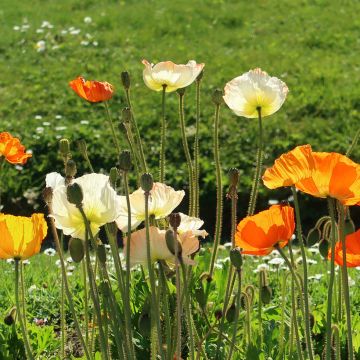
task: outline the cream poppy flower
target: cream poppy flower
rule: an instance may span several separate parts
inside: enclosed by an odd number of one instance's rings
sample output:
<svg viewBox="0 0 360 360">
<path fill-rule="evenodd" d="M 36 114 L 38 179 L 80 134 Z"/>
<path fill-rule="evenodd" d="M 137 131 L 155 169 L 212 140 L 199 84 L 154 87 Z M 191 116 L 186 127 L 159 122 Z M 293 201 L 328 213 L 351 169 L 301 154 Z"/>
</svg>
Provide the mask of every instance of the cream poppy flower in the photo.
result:
<svg viewBox="0 0 360 360">
<path fill-rule="evenodd" d="M 191 217 L 185 214 L 179 212 L 181 220 L 180 225 L 177 229 L 177 230 L 180 235 L 184 234 L 189 233 L 194 236 L 200 236 L 204 238 L 209 234 L 204 230 L 200 230 L 204 223 L 204 221 L 200 219 L 195 217 Z"/>
<path fill-rule="evenodd" d="M 258 113 L 257 109 L 261 107 L 261 115 L 264 117 L 272 114 L 279 110 L 286 98 L 288 92 L 288 88 L 284 82 L 275 77 L 271 77 L 259 68 L 257 68 L 231 80 L 231 81 L 226 84 L 225 89 L 224 101 L 228 106 L 236 115 L 251 118 L 258 118 Z"/>
<path fill-rule="evenodd" d="M 190 60 L 186 65 L 181 64 L 181 66 L 170 61 L 160 62 L 155 65 L 150 63 L 146 60 L 141 61 L 145 66 L 143 73 L 143 78 L 146 85 L 151 89 L 157 91 L 162 91 L 165 84 L 166 86 L 166 92 L 173 92 L 180 88 L 184 88 L 194 82 L 206 64 L 197 64 L 194 60 Z"/>
<path fill-rule="evenodd" d="M 79 184 L 83 193 L 83 208 L 87 218 L 90 223 L 91 229 L 94 235 L 97 234 L 101 226 L 107 223 L 114 221 L 120 214 L 120 206 L 119 197 L 110 185 L 108 176 L 101 174 L 91 174 L 82 176 L 73 180 L 73 183 Z M 67 201 L 66 187 L 64 184 L 53 187 L 52 210 L 52 215 L 55 220 L 55 224 L 57 228 L 62 230 L 65 235 L 70 235 L 76 238 L 85 239 L 85 225 L 82 217 L 76 206 Z"/>
<path fill-rule="evenodd" d="M 149 216 L 153 216 L 157 219 L 165 218 L 167 216 L 180 204 L 185 194 L 184 190 L 176 191 L 173 188 L 162 183 L 156 182 L 150 192 L 149 203 Z M 131 223 L 131 228 L 133 229 L 137 227 L 141 222 L 145 220 L 145 200 L 144 191 L 140 188 L 130 195 Z M 125 196 L 120 196 L 120 213 L 116 221 L 118 228 L 122 231 L 127 232 L 128 222 L 128 214 L 126 198 Z"/>
<path fill-rule="evenodd" d="M 150 238 L 150 245 L 151 263 L 160 260 L 164 260 L 174 264 L 174 256 L 167 247 L 165 235 L 167 231 L 158 229 L 157 227 L 152 226 L 149 228 Z M 130 257 L 130 262 L 131 266 L 138 264 L 147 265 L 146 229 L 144 228 L 131 234 Z M 178 239 L 181 244 L 182 250 L 182 259 L 185 264 L 193 265 L 194 261 L 190 257 L 190 255 L 196 252 L 199 248 L 199 239 L 190 231 L 179 235 Z M 127 237 L 124 237 L 124 253 L 126 253 Z"/>
<path fill-rule="evenodd" d="M 48 188 L 52 188 L 52 190 L 55 190 L 56 187 L 65 185 L 65 178 L 60 174 L 56 172 L 53 172 L 46 175 L 46 179 L 45 180 L 47 189 Z"/>
</svg>

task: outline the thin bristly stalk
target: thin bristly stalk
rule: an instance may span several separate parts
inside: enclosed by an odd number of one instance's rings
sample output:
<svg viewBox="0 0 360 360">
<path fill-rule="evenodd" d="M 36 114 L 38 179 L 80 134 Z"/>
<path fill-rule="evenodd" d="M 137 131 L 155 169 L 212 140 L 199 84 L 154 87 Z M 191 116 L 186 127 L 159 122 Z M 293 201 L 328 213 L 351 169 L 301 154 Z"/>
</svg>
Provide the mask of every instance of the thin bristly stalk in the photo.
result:
<svg viewBox="0 0 360 360">
<path fill-rule="evenodd" d="M 336 230 L 335 210 L 334 201 L 332 198 L 327 198 L 328 202 L 329 212 L 331 219 L 331 253 L 330 274 L 330 278 L 328 286 L 327 308 L 326 323 L 326 348 L 325 352 L 326 360 L 331 360 L 331 337 L 332 315 L 332 302 L 333 288 L 335 272 L 334 266 L 335 256 Z"/>
<path fill-rule="evenodd" d="M 283 359 L 283 355 L 285 347 L 285 339 L 284 341 L 285 333 L 285 315 L 286 295 L 286 290 L 287 274 L 283 273 L 282 281 L 281 286 L 281 321 L 279 333 L 279 359 Z"/>
<path fill-rule="evenodd" d="M 220 241 L 222 228 L 222 212 L 223 208 L 222 189 L 222 178 L 220 161 L 219 144 L 219 121 L 220 109 L 221 103 L 215 103 L 214 131 L 213 137 L 214 139 L 214 157 L 216 169 L 216 182 L 217 194 L 216 215 L 216 219 L 214 239 L 214 245 L 212 251 L 212 255 L 210 263 L 209 278 L 211 279 L 213 275 L 215 263 L 217 256 L 217 252 Z"/>
<path fill-rule="evenodd" d="M 108 122 L 110 126 L 113 139 L 117 151 L 117 155 L 119 155 L 121 151 L 117 136 L 116 135 L 114 125 L 112 120 L 111 117 L 107 101 L 104 101 L 104 104 L 106 112 Z"/>
<path fill-rule="evenodd" d="M 258 136 L 258 144 L 257 159 L 255 173 L 253 182 L 252 187 L 247 215 L 249 216 L 253 215 L 255 211 L 259 185 L 262 166 L 263 154 L 263 131 L 262 124 L 261 107 L 257 108 L 258 116 L 259 133 Z"/>
<path fill-rule="evenodd" d="M 186 135 L 185 123 L 184 108 L 184 99 L 185 89 L 178 89 L 179 101 L 179 112 L 180 126 L 182 138 L 182 142 L 186 160 L 188 171 L 188 175 L 189 197 L 189 216 L 195 216 L 194 209 L 194 193 L 193 174 L 194 170 L 187 140 Z"/>
<path fill-rule="evenodd" d="M 292 308 L 292 314 L 294 330 L 295 335 L 298 358 L 300 360 L 304 359 L 303 353 L 302 350 L 300 338 L 298 326 L 298 320 L 296 308 L 296 299 L 295 286 L 294 288 L 295 282 L 293 277 L 291 280 L 291 288 Z"/>
<path fill-rule="evenodd" d="M 355 135 L 350 146 L 347 151 L 345 155 L 348 157 L 350 157 L 351 154 L 356 146 L 357 145 L 360 134 L 360 128 Z"/>
<path fill-rule="evenodd" d="M 163 85 L 162 96 L 162 112 L 161 133 L 161 140 L 160 161 L 160 177 L 159 181 L 164 184 L 165 178 L 165 155 L 166 135 L 166 126 L 165 107 L 165 103 L 166 85 Z"/>
<path fill-rule="evenodd" d="M 20 267 L 20 280 L 21 288 L 20 286 L 21 292 L 21 296 L 22 310 L 24 318 L 23 317 L 24 322 L 24 326 L 26 331 L 27 331 L 26 311 L 25 293 L 25 289 L 24 272 L 24 264 L 21 260 Z"/>
<path fill-rule="evenodd" d="M 133 109 L 130 96 L 130 89 L 128 88 L 129 89 L 125 89 L 126 98 L 128 106 L 131 112 L 131 116 L 132 124 L 135 130 L 135 135 L 136 143 L 138 147 L 138 151 L 140 155 L 140 159 L 143 173 L 148 171 L 146 162 L 144 154 L 143 146 L 141 138 L 139 129 L 135 118 Z"/>
<path fill-rule="evenodd" d="M 85 256 L 82 262 L 82 271 L 84 287 L 84 317 L 85 325 L 84 323 L 85 339 L 86 345 L 89 346 L 89 326 L 88 328 L 89 320 L 89 310 L 88 293 L 87 280 L 86 267 L 85 260 L 86 262 Z"/>
<path fill-rule="evenodd" d="M 258 314 L 259 332 L 259 346 L 261 347 L 263 343 L 263 336 L 262 317 L 262 301 L 261 296 L 262 280 L 263 274 L 261 270 L 259 273 L 259 285 L 258 304 Z"/>
<path fill-rule="evenodd" d="M 333 325 L 332 328 L 332 344 L 335 349 L 334 353 L 335 352 L 334 356 L 335 360 L 341 360 L 341 345 L 340 340 L 339 329 L 337 325 Z M 347 358 L 350 359 L 350 358 L 351 357 Z"/>
<path fill-rule="evenodd" d="M 15 298 L 17 311 L 17 315 L 19 320 L 23 338 L 24 343 L 26 352 L 28 359 L 33 360 L 34 360 L 34 356 L 32 355 L 32 351 L 29 340 L 27 332 L 25 328 L 24 320 L 23 316 L 26 314 L 22 314 L 19 297 L 19 259 L 14 259 L 15 261 Z"/>
<path fill-rule="evenodd" d="M 61 337 L 61 349 L 62 359 L 65 359 L 65 354 L 66 356 L 65 349 L 66 336 L 65 333 L 65 326 L 66 322 L 65 315 L 65 294 L 64 277 L 62 273 L 61 276 L 61 296 L 60 301 L 61 299 L 60 310 L 60 317 Z M 63 240 L 63 234 L 61 233 L 60 243 L 61 249 L 64 249 Z"/>
<path fill-rule="evenodd" d="M 304 243 L 302 232 L 300 211 L 298 199 L 296 190 L 294 186 L 292 186 L 292 192 L 294 200 L 295 211 L 296 217 L 296 226 L 297 236 L 300 243 L 300 248 L 301 252 L 303 269 L 304 287 L 304 292 L 300 294 L 304 299 L 305 323 L 305 329 L 306 343 L 309 359 L 312 360 L 314 359 L 314 356 L 312 344 L 310 322 L 309 296 L 308 287 L 308 277 L 307 262 Z"/>
<path fill-rule="evenodd" d="M 195 187 L 194 196 L 194 205 L 195 203 L 194 209 L 195 217 L 199 217 L 199 176 L 200 172 L 199 159 L 199 138 L 200 116 L 200 88 L 201 80 L 202 76 L 196 79 L 196 120 L 195 129 L 194 152 L 194 189 Z"/>
<path fill-rule="evenodd" d="M 177 332 L 176 339 L 176 359 L 181 359 L 181 316 L 182 312 L 181 297 L 181 285 L 180 272 L 179 265 L 180 267 L 179 254 L 179 247 L 177 236 L 177 228 L 175 227 L 173 231 L 174 238 L 175 260 L 175 274 L 176 280 L 175 278 L 176 284 L 176 326 Z"/>
<path fill-rule="evenodd" d="M 347 334 L 348 356 L 348 360 L 354 360 L 354 352 L 352 338 L 353 334 L 352 332 L 351 317 L 351 313 L 349 293 L 349 288 L 347 267 L 346 252 L 346 238 L 344 230 L 345 224 L 345 216 L 343 204 L 339 204 L 338 209 L 339 207 L 339 236 L 342 246 L 342 260 L 343 264 L 342 269 L 342 273 L 343 291 L 345 303 L 346 320 L 347 328 Z"/>
</svg>

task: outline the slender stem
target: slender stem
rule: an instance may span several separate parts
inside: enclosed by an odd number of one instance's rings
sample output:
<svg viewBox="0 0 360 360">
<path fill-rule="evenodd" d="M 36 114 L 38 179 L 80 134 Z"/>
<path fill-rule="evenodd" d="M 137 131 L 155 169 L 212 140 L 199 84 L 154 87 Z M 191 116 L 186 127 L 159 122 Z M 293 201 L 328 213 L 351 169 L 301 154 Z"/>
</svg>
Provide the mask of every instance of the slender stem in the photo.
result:
<svg viewBox="0 0 360 360">
<path fill-rule="evenodd" d="M 61 359 L 65 359 L 66 354 L 65 349 L 66 336 L 65 331 L 65 298 L 64 279 L 62 274 L 61 279 L 61 305 L 60 303 L 61 308 L 60 309 L 61 317 L 60 322 L 61 320 Z M 84 311 L 87 312 L 87 309 Z"/>
<path fill-rule="evenodd" d="M 62 274 L 64 281 L 64 285 L 69 307 L 72 314 L 74 323 L 78 338 L 84 350 L 86 358 L 88 360 L 92 359 L 86 343 L 84 340 L 79 322 L 77 316 L 73 300 L 66 275 L 65 261 L 57 232 L 55 224 L 55 221 L 53 217 L 49 217 L 50 226 L 55 242 L 60 261 Z M 48 204 L 49 212 L 50 216 L 52 213 L 52 208 L 50 204 Z"/>
<path fill-rule="evenodd" d="M 296 305 L 295 286 L 294 287 L 295 283 L 294 277 L 292 277 L 291 282 L 291 290 L 292 310 L 292 317 L 296 342 L 297 353 L 298 355 L 298 359 L 301 360 L 304 358 L 301 345 L 299 333 L 298 324 L 298 318 L 296 309 Z M 300 295 L 301 294 L 301 290 L 299 290 Z"/>
<path fill-rule="evenodd" d="M 333 288 L 335 273 L 334 268 L 335 254 L 336 232 L 335 209 L 334 204 L 334 200 L 331 198 L 327 198 L 328 202 L 329 212 L 331 219 L 331 251 L 330 278 L 328 286 L 327 310 L 326 323 L 326 351 L 325 349 L 326 360 L 331 360 L 331 343 L 332 309 L 332 302 Z"/>
<path fill-rule="evenodd" d="M 177 334 L 176 349 L 176 359 L 180 359 L 181 357 L 181 317 L 182 313 L 181 296 L 181 284 L 179 264 L 179 252 L 177 234 L 177 228 L 175 227 L 173 231 L 174 237 L 175 247 L 174 245 L 175 251 L 175 269 L 176 275 L 175 273 L 176 279 L 176 322 Z"/>
<path fill-rule="evenodd" d="M 258 144 L 257 159 L 255 173 L 251 192 L 249 205 L 247 214 L 248 216 L 253 215 L 255 211 L 258 192 L 261 172 L 262 168 L 263 152 L 263 135 L 262 122 L 261 110 L 260 106 L 257 110 L 258 112 L 258 125 L 259 125 Z"/>
<path fill-rule="evenodd" d="M 25 326 L 23 317 L 26 314 L 22 314 L 20 302 L 19 297 L 19 259 L 14 259 L 15 261 L 15 299 L 16 303 L 17 313 L 19 320 L 23 338 L 24 343 L 26 352 L 28 359 L 33 360 L 34 360 L 34 356 L 32 355 L 32 351 L 29 340 L 27 332 Z"/>
<path fill-rule="evenodd" d="M 220 163 L 219 144 L 219 140 L 218 136 L 219 130 L 219 124 L 220 104 L 216 104 L 214 122 L 214 157 L 216 169 L 216 180 L 217 194 L 216 215 L 216 219 L 214 239 L 214 243 L 210 265 L 209 276 L 211 279 L 214 271 L 215 262 L 217 255 L 218 246 L 220 242 L 222 227 L 222 213 L 223 207 L 222 190 L 221 167 Z"/>
<path fill-rule="evenodd" d="M 300 211 L 298 199 L 296 190 L 294 186 L 292 186 L 292 192 L 294 200 L 295 211 L 296 217 L 296 224 L 297 236 L 300 243 L 300 247 L 302 259 L 303 272 L 304 284 L 304 292 L 300 294 L 304 299 L 305 321 L 305 329 L 306 343 L 309 359 L 312 360 L 314 359 L 314 355 L 313 350 L 311 337 L 310 318 L 309 300 L 308 285 L 308 275 L 307 262 L 302 232 Z"/>
<path fill-rule="evenodd" d="M 263 342 L 263 338 L 262 319 L 262 301 L 261 297 L 262 279 L 262 273 L 260 270 L 259 275 L 259 285 L 258 304 L 258 313 L 259 331 L 259 346 L 261 347 Z"/>
<path fill-rule="evenodd" d="M 354 360 L 354 353 L 352 337 L 351 312 L 350 304 L 349 291 L 348 274 L 347 270 L 346 251 L 346 238 L 344 230 L 345 222 L 345 216 L 343 204 L 339 204 L 339 236 L 342 246 L 342 259 L 343 263 L 342 270 L 343 290 L 345 302 L 346 319 L 347 327 L 347 333 L 348 355 L 348 360 Z"/>
<path fill-rule="evenodd" d="M 5 161 L 5 157 L 0 155 L 0 212 L 1 210 L 1 198 L 3 186 L 2 183 L 1 171 L 4 165 Z"/>
<path fill-rule="evenodd" d="M 84 289 L 84 316 L 85 326 L 84 324 L 85 332 L 85 341 L 87 346 L 89 346 L 89 330 L 88 326 L 89 320 L 89 309 L 88 296 L 87 277 L 86 270 L 86 266 L 85 261 L 86 263 L 86 259 L 85 257 L 82 261 L 82 270 Z"/>
<path fill-rule="evenodd" d="M 134 114 L 133 108 L 131 103 L 130 94 L 130 89 L 125 89 L 125 92 L 128 106 L 131 112 L 131 116 L 132 124 L 135 130 L 135 134 L 136 142 L 140 156 L 141 166 L 142 164 L 142 169 L 143 173 L 148 171 L 144 154 L 143 145 L 141 139 L 140 132 Z"/>
<path fill-rule="evenodd" d="M 182 142 L 186 159 L 188 171 L 188 175 L 189 197 L 189 216 L 195 216 L 194 209 L 194 195 L 193 172 L 193 168 L 192 161 L 190 153 L 186 136 L 185 126 L 184 111 L 184 89 L 180 89 L 183 91 L 179 93 L 179 115 L 181 132 L 182 138 Z"/>
<path fill-rule="evenodd" d="M 23 317 L 25 329 L 27 331 L 26 311 L 25 294 L 25 290 L 24 271 L 24 264 L 22 261 L 20 264 L 20 276 L 21 292 L 21 296 L 22 310 L 24 318 Z"/>
<path fill-rule="evenodd" d="M 165 155 L 166 135 L 166 126 L 165 107 L 165 103 L 166 85 L 163 85 L 162 98 L 162 112 L 161 133 L 161 140 L 160 161 L 160 182 L 164 184 L 165 178 Z"/>
<path fill-rule="evenodd" d="M 346 156 L 349 157 L 350 157 L 351 154 L 356 146 L 357 145 L 360 134 L 360 128 L 355 135 L 351 144 L 346 153 Z"/>
<path fill-rule="evenodd" d="M 195 188 L 194 195 L 194 202 L 195 206 L 194 208 L 195 216 L 198 217 L 199 215 L 199 178 L 200 174 L 199 157 L 199 138 L 200 116 L 200 88 L 201 80 L 197 80 L 196 83 L 196 125 L 194 147 L 194 190 Z"/>
<path fill-rule="evenodd" d="M 115 129 L 111 117 L 107 101 L 104 102 L 104 103 L 106 111 L 107 119 L 109 123 L 111 130 L 114 143 L 117 150 L 117 154 L 120 155 L 121 150 L 120 147 L 115 131 Z"/>
</svg>

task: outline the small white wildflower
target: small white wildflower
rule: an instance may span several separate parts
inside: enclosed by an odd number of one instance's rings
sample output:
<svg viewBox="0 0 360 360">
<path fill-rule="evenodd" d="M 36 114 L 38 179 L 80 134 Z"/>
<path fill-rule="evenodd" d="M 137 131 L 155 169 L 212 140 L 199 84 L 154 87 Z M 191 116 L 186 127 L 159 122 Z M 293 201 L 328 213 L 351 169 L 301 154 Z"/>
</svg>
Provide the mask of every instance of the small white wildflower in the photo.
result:
<svg viewBox="0 0 360 360">
<path fill-rule="evenodd" d="M 309 248 L 308 251 L 313 254 L 317 254 L 319 252 L 317 248 Z"/>
<path fill-rule="evenodd" d="M 13 29 L 15 31 L 19 31 L 20 30 L 20 26 L 14 26 Z"/>
<path fill-rule="evenodd" d="M 59 126 L 55 127 L 55 130 L 58 131 L 62 131 L 67 129 L 67 127 L 65 126 Z"/>
<path fill-rule="evenodd" d="M 307 263 L 311 265 L 314 265 L 318 263 L 316 260 L 311 259 L 307 259 Z"/>
<path fill-rule="evenodd" d="M 23 265 L 28 266 L 26 265 L 30 265 L 30 261 L 27 259 L 22 261 Z"/>
<path fill-rule="evenodd" d="M 19 171 L 22 171 L 23 170 L 23 166 L 19 165 L 15 165 L 15 169 Z"/>
<path fill-rule="evenodd" d="M 88 16 L 84 18 L 84 23 L 89 24 L 92 22 L 92 18 Z"/>
<path fill-rule="evenodd" d="M 42 118 L 42 116 L 40 115 L 35 115 L 35 119 L 37 120 L 41 120 Z"/>
<path fill-rule="evenodd" d="M 355 281 L 349 276 L 348 277 L 348 282 L 349 286 L 354 286 L 355 285 Z"/>
<path fill-rule="evenodd" d="M 285 261 L 284 260 L 283 258 L 278 257 L 271 259 L 268 263 L 268 264 L 278 266 L 283 265 Z"/>
<path fill-rule="evenodd" d="M 84 125 L 88 125 L 89 123 L 89 121 L 87 120 L 82 120 L 81 119 L 80 124 Z"/>
<path fill-rule="evenodd" d="M 63 35 L 65 35 L 69 32 L 66 30 L 62 30 L 61 33 Z"/>
<path fill-rule="evenodd" d="M 38 52 L 44 52 L 46 49 L 46 44 L 44 40 L 41 40 L 36 43 L 36 48 Z"/>
<path fill-rule="evenodd" d="M 224 243 L 224 245 L 225 249 L 230 250 L 232 247 L 232 242 L 228 242 Z"/>
<path fill-rule="evenodd" d="M 13 264 L 15 262 L 13 258 L 9 258 L 11 259 L 7 259 L 6 262 L 9 264 Z"/>
<path fill-rule="evenodd" d="M 37 291 L 37 286 L 35 285 L 31 285 L 28 290 L 29 293 L 31 293 L 35 291 L 36 289 Z"/>
<path fill-rule="evenodd" d="M 92 46 L 96 46 L 94 47 L 98 46 L 98 42 L 96 41 L 95 40 L 92 44 L 94 45 Z"/>
<path fill-rule="evenodd" d="M 56 250 L 52 248 L 47 248 L 44 252 L 45 255 L 53 257 L 51 256 L 54 256 L 56 254 Z"/>
<path fill-rule="evenodd" d="M 256 269 L 255 268 L 254 273 L 257 273 L 263 270 L 268 271 L 270 270 L 270 268 L 268 264 L 261 264 L 259 265 L 258 265 Z"/>
<path fill-rule="evenodd" d="M 40 29 L 36 29 L 36 33 L 40 34 L 43 33 L 44 33 L 44 29 L 38 28 Z"/>
<path fill-rule="evenodd" d="M 42 123 L 44 127 L 45 126 L 49 126 L 52 124 L 50 122 L 46 122 L 46 121 Z"/>
<path fill-rule="evenodd" d="M 71 257 L 67 257 L 66 260 L 66 262 L 70 264 L 73 263 L 73 259 Z"/>
<path fill-rule="evenodd" d="M 37 127 L 36 130 L 38 133 L 42 133 L 44 130 L 44 128 L 42 127 Z"/>
<path fill-rule="evenodd" d="M 71 265 L 72 266 L 68 266 L 67 269 L 69 272 L 73 272 L 76 268 L 75 266 Z"/>
<path fill-rule="evenodd" d="M 72 276 L 72 274 L 74 273 L 70 272 L 65 273 L 68 275 L 66 276 Z"/>
<path fill-rule="evenodd" d="M 275 205 L 279 203 L 279 201 L 275 199 L 269 199 L 268 201 L 268 205 Z"/>
<path fill-rule="evenodd" d="M 55 261 L 55 265 L 60 268 L 61 266 L 61 260 L 59 259 Z"/>
<path fill-rule="evenodd" d="M 81 41 L 80 45 L 81 44 L 83 46 L 88 46 L 89 45 L 89 41 L 83 41 L 85 40 Z"/>
<path fill-rule="evenodd" d="M 55 116 L 55 119 L 61 119 L 62 117 L 62 115 L 58 114 Z"/>
<path fill-rule="evenodd" d="M 70 30 L 69 28 L 69 33 L 72 35 L 77 35 L 82 31 L 80 29 L 76 29 Z"/>
</svg>

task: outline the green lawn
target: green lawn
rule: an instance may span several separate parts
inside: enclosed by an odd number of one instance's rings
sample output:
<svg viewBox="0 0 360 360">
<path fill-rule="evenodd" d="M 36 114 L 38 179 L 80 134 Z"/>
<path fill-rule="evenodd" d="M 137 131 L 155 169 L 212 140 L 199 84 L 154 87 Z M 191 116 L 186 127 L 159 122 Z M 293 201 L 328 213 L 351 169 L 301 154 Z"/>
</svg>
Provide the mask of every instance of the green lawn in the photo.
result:
<svg viewBox="0 0 360 360">
<path fill-rule="evenodd" d="M 201 165 L 202 203 L 207 206 L 214 198 L 215 186 L 212 156 L 212 132 L 213 109 L 210 96 L 214 88 L 222 88 L 227 81 L 255 67 L 260 67 L 285 81 L 291 89 L 287 100 L 279 112 L 264 121 L 266 149 L 265 165 L 270 165 L 276 156 L 298 144 L 309 143 L 317 150 L 344 152 L 358 128 L 360 115 L 359 60 L 360 2 L 343 0 L 342 5 L 334 1 L 210 1 L 101 1 L 18 1 L 2 0 L 0 7 L 1 36 L 0 41 L 0 130 L 10 132 L 19 137 L 34 154 L 33 159 L 21 170 L 9 167 L 3 176 L 5 210 L 17 213 L 30 213 L 34 203 L 27 204 L 22 195 L 25 190 L 34 189 L 35 206 L 39 206 L 37 191 L 44 186 L 44 176 L 47 172 L 63 168 L 57 153 L 57 139 L 67 137 L 73 141 L 79 138 L 86 139 L 96 171 L 108 171 L 116 162 L 114 149 L 101 105 L 91 105 L 77 97 L 68 86 L 68 81 L 80 74 L 90 79 L 107 80 L 116 86 L 117 94 L 111 102 L 111 110 L 114 120 L 118 119 L 125 102 L 119 76 L 121 71 L 128 70 L 132 77 L 132 95 L 135 112 L 145 143 L 146 155 L 151 165 L 153 173 L 157 175 L 161 95 L 147 89 L 142 80 L 142 58 L 155 62 L 166 60 L 183 63 L 190 59 L 206 63 L 202 89 Z M 246 206 L 255 158 L 257 125 L 256 121 L 236 117 L 225 105 L 221 112 L 221 156 L 224 173 L 230 167 L 241 168 L 241 215 Z M 167 183 L 177 187 L 187 186 L 186 166 L 181 145 L 177 111 L 177 95 L 173 93 L 168 97 L 167 106 L 169 138 Z M 185 105 L 190 145 L 193 140 L 193 127 L 195 114 L 194 87 L 187 89 Z M 46 48 L 44 52 L 37 52 L 36 43 L 44 39 Z M 266 198 L 276 196 L 261 188 L 263 206 Z M 360 160 L 360 150 L 353 152 L 354 160 Z M 203 216 L 210 219 L 215 215 L 204 212 Z M 86 169 L 79 163 L 80 174 Z M 79 154 L 74 153 L 75 160 L 80 160 Z M 91 18 L 91 23 L 83 21 L 87 17 Z"/>
</svg>

